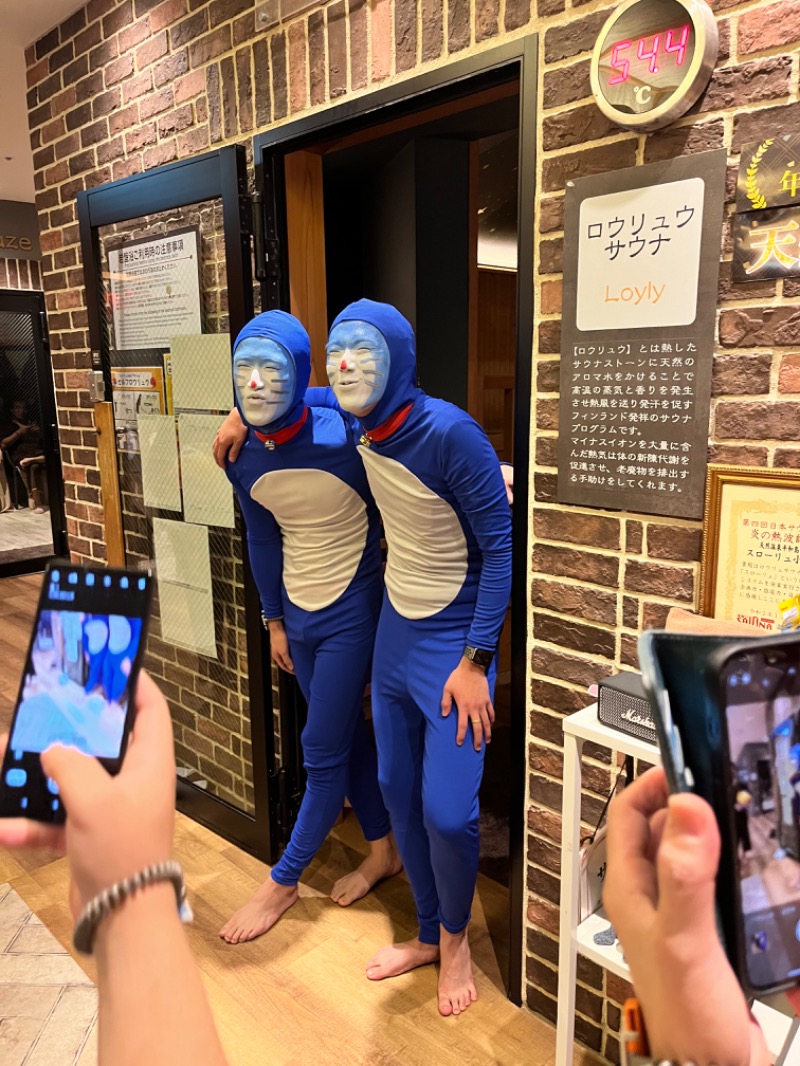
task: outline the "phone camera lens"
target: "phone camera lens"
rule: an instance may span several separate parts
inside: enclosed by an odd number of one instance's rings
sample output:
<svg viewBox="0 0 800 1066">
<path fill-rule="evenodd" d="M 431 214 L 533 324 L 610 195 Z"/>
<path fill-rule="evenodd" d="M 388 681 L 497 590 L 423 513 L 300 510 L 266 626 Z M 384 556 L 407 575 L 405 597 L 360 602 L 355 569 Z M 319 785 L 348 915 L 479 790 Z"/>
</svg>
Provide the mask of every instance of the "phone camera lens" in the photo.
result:
<svg viewBox="0 0 800 1066">
<path fill-rule="evenodd" d="M 758 931 L 753 934 L 752 941 L 754 949 L 760 952 L 765 952 L 768 947 L 768 937 L 766 931 Z"/>
</svg>

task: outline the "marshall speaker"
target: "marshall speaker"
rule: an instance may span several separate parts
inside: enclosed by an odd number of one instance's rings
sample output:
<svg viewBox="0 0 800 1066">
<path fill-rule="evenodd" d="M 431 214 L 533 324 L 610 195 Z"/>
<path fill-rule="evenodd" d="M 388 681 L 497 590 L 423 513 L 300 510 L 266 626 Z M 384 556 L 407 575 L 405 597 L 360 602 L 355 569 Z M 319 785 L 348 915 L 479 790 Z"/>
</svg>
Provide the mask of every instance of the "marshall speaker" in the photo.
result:
<svg viewBox="0 0 800 1066">
<path fill-rule="evenodd" d="M 646 694 L 639 674 L 629 673 L 622 673 L 600 682 L 598 693 L 598 717 L 605 725 L 654 744 L 658 743 L 656 729 L 652 714 L 649 700 Z"/>
</svg>

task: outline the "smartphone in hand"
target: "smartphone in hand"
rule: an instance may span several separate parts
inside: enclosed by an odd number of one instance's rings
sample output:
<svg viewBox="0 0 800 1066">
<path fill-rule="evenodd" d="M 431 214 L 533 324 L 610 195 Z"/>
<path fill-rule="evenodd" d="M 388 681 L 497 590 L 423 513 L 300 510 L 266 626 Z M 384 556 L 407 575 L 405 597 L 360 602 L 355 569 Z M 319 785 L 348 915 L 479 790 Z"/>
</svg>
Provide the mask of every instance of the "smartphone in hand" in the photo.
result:
<svg viewBox="0 0 800 1066">
<path fill-rule="evenodd" d="M 152 591 L 152 577 L 146 572 L 76 566 L 64 561 L 49 565 L 45 575 L 6 752 L 0 772 L 0 817 L 25 817 L 49 823 L 63 823 L 65 814 L 56 783 L 45 776 L 39 755 L 55 742 L 67 745 L 98 758 L 111 774 L 120 770 L 134 716 L 131 697 L 142 658 Z"/>
<path fill-rule="evenodd" d="M 729 644 L 709 656 L 705 683 L 720 709 L 722 742 L 714 805 L 723 840 L 718 893 L 722 909 L 732 916 L 733 943 L 730 947 L 741 982 L 757 995 L 799 983 L 800 977 L 800 633 Z"/>
</svg>

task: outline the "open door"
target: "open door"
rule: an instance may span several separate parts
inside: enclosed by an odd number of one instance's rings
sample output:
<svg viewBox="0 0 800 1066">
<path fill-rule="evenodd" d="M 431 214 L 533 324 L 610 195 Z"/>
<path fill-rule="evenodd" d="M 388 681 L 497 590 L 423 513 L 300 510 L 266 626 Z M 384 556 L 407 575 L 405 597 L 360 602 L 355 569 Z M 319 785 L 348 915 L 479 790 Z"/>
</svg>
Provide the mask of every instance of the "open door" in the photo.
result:
<svg viewBox="0 0 800 1066">
<path fill-rule="evenodd" d="M 527 481 L 530 410 L 533 270 L 532 255 L 535 130 L 535 38 L 529 38 L 287 125 L 255 138 L 255 160 L 264 209 L 263 232 L 269 253 L 261 280 L 264 305 L 293 311 L 309 328 L 316 381 L 325 383 L 325 342 L 330 321 L 346 303 L 364 296 L 395 304 L 416 328 L 420 384 L 427 391 L 462 406 L 485 425 L 500 457 L 515 462 L 514 566 L 524 574 L 527 566 Z M 523 876 L 526 711 L 526 604 L 524 595 L 516 596 L 501 653 L 505 739 L 488 752 L 485 781 L 491 780 L 490 763 L 501 747 L 506 753 L 498 772 L 505 814 L 481 829 L 487 838 L 505 835 L 500 861 L 488 876 L 504 878 L 508 889 L 502 915 L 494 918 L 492 933 L 511 999 L 520 1003 Z M 511 134 L 514 176 L 515 265 L 494 285 L 482 282 L 478 254 L 481 143 Z M 503 323 L 481 312 L 501 287 L 505 306 Z M 519 156 L 526 158 L 525 181 L 517 182 Z"/>
</svg>

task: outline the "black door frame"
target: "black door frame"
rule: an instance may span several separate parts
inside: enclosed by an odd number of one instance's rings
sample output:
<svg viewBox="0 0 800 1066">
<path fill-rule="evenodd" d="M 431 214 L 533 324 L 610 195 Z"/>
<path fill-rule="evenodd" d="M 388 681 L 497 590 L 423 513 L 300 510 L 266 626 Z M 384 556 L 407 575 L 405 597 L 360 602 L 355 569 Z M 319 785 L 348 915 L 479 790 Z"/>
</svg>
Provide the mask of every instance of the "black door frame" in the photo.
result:
<svg viewBox="0 0 800 1066">
<path fill-rule="evenodd" d="M 67 548 L 63 495 L 63 481 L 58 436 L 57 413 L 44 299 L 43 293 L 37 290 L 0 289 L 0 313 L 30 314 L 32 320 L 36 375 L 45 452 L 45 464 L 48 487 L 48 499 L 53 545 L 52 552 L 39 557 L 0 564 L 0 578 L 42 571 L 51 557 L 65 555 Z"/>
<path fill-rule="evenodd" d="M 255 184 L 264 207 L 263 230 L 256 234 L 256 244 L 264 243 L 267 263 L 262 273 L 262 307 L 289 309 L 284 169 L 282 157 L 334 136 L 339 137 L 475 93 L 480 90 L 519 78 L 519 135 L 517 316 L 517 346 L 514 427 L 514 465 L 513 566 L 515 575 L 528 575 L 528 488 L 533 335 L 534 235 L 536 179 L 536 128 L 538 37 L 534 34 L 426 72 L 380 90 L 296 120 L 254 137 Z M 509 998 L 518 1006 L 522 1003 L 523 915 L 525 883 L 525 807 L 527 768 L 527 591 L 522 578 L 512 602 L 511 751 L 519 754 L 511 769 L 510 810 L 510 948 L 508 982 Z"/>
<path fill-rule="evenodd" d="M 101 227 L 187 206 L 204 200 L 222 199 L 230 336 L 234 336 L 254 314 L 251 251 L 251 202 L 248 193 L 245 147 L 232 145 L 78 193 L 77 197 L 85 291 L 93 371 L 102 373 L 106 397 L 111 397 L 110 363 L 101 303 L 101 265 L 98 231 Z M 178 809 L 266 862 L 274 861 L 278 844 L 276 790 L 269 788 L 275 765 L 274 736 L 265 724 L 272 721 L 272 691 L 269 654 L 260 617 L 260 605 L 243 536 L 242 549 L 250 694 L 249 706 L 253 760 L 254 815 L 250 815 L 178 778 Z"/>
</svg>

